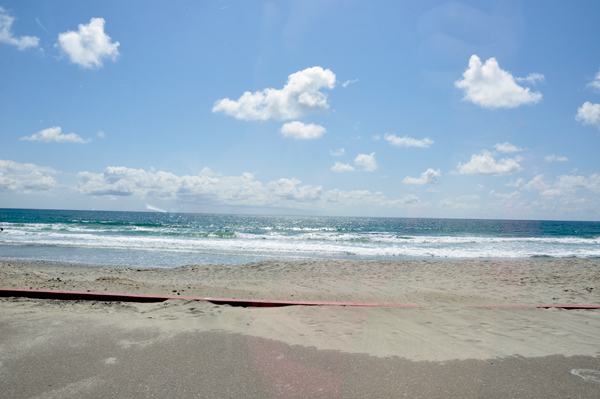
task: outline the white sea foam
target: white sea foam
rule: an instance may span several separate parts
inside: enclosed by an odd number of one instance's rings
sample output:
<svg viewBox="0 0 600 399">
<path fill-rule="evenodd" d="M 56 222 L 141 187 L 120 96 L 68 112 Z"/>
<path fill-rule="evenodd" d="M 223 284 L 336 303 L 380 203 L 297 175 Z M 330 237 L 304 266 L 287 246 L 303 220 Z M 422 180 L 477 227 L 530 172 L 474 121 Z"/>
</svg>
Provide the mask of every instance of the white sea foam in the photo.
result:
<svg viewBox="0 0 600 399">
<path fill-rule="evenodd" d="M 0 239 L 0 244 L 26 246 L 49 246 L 70 248 L 133 250 L 181 253 L 314 257 L 336 257 L 393 258 L 398 257 L 421 258 L 498 258 L 563 257 L 595 258 L 600 257 L 600 238 L 564 237 L 511 237 L 469 236 L 401 236 L 389 233 L 362 233 L 313 231 L 290 234 L 280 231 L 269 231 L 262 234 L 240 233 L 231 234 L 222 230 L 215 232 L 174 228 L 158 228 L 124 225 L 103 227 L 62 224 L 34 224 L 16 225 L 8 226 Z"/>
</svg>

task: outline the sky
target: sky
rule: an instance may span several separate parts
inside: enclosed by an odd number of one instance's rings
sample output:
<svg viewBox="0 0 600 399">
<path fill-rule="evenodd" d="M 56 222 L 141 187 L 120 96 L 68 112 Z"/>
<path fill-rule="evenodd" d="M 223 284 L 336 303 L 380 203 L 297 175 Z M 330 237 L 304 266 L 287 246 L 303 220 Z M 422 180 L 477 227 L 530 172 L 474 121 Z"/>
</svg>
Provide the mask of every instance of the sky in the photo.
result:
<svg viewBox="0 0 600 399">
<path fill-rule="evenodd" d="M 358 1 L 326 0 L 278 1 L 219 0 L 166 2 L 150 1 L 0 1 L 0 208 L 66 209 L 351 216 L 573 220 L 600 220 L 600 2 L 580 1 Z"/>
</svg>

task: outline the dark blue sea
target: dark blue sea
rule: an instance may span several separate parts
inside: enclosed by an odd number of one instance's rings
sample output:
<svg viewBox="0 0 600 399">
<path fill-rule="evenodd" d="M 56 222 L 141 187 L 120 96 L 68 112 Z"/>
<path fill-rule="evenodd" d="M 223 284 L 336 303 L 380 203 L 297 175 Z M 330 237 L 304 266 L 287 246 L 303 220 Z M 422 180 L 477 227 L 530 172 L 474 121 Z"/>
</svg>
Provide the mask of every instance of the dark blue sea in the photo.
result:
<svg viewBox="0 0 600 399">
<path fill-rule="evenodd" d="M 427 260 L 569 258 L 600 259 L 600 222 L 557 221 L 480 220 L 396 218 L 330 217 L 160 213 L 14 209 L 0 209 L 0 225 L 4 230 L 0 235 L 0 260 L 115 266 L 172 267 L 190 264 L 239 264 L 273 259 L 290 260 L 346 259 L 387 260 L 423 259 Z"/>
</svg>

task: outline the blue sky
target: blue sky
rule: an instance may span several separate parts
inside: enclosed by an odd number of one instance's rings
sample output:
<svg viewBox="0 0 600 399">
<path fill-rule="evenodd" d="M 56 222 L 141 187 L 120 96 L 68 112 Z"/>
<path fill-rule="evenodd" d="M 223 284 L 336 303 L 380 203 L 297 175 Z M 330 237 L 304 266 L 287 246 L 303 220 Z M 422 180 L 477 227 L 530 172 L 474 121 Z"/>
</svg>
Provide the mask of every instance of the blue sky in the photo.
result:
<svg viewBox="0 0 600 399">
<path fill-rule="evenodd" d="M 600 2 L 496 1 L 481 2 L 251 1 L 112 2 L 34 1 L 0 1 L 0 207 L 202 212 L 427 217 L 600 220 L 600 23 Z"/>
</svg>

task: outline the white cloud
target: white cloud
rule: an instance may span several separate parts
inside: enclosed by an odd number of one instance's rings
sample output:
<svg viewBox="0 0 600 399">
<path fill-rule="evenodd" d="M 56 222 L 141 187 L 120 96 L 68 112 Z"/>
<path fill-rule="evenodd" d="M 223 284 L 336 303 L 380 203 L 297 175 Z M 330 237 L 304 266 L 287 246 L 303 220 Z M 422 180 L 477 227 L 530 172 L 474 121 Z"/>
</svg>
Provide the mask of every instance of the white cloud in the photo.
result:
<svg viewBox="0 0 600 399">
<path fill-rule="evenodd" d="M 363 167 L 365 171 L 370 172 L 374 171 L 377 169 L 377 165 L 375 157 L 375 153 L 374 152 L 369 155 L 365 154 L 360 154 L 355 158 L 354 163 L 358 166 L 359 166 Z"/>
<path fill-rule="evenodd" d="M 508 142 L 504 142 L 506 143 L 498 143 L 494 145 L 494 147 L 497 151 L 505 153 L 511 153 L 524 151 L 524 149 L 516 146 Z"/>
<path fill-rule="evenodd" d="M 39 43 L 39 37 L 28 36 L 14 37 L 11 28 L 15 18 L 8 15 L 8 14 L 4 8 L 0 7 L 0 42 L 7 44 L 16 46 L 20 51 L 24 50 L 30 47 L 37 47 Z"/>
<path fill-rule="evenodd" d="M 588 177 L 582 176 L 567 175 L 563 175 L 559 176 L 553 186 L 554 189 L 557 190 L 557 195 L 563 195 L 568 194 L 580 189 L 586 189 L 592 191 L 596 193 L 600 193 L 600 175 L 596 174 L 593 174 Z"/>
<path fill-rule="evenodd" d="M 558 156 L 554 154 L 551 154 L 544 157 L 547 162 L 567 162 L 570 160 L 566 157 L 562 156 Z"/>
<path fill-rule="evenodd" d="M 544 175 L 536 175 L 531 181 L 525 184 L 523 179 L 519 179 L 516 181 L 514 186 L 519 187 L 519 186 L 526 190 L 532 190 L 545 191 L 549 189 L 549 185 L 544 180 Z"/>
<path fill-rule="evenodd" d="M 351 172 L 355 171 L 355 168 L 352 166 L 348 164 L 344 164 L 340 162 L 336 162 L 336 163 L 331 169 L 332 171 L 340 173 L 345 172 Z"/>
<path fill-rule="evenodd" d="M 314 124 L 310 124 L 306 125 L 298 121 L 295 121 L 284 124 L 281 129 L 281 133 L 286 137 L 290 137 L 296 139 L 317 139 L 327 132 L 325 128 L 322 126 Z"/>
<path fill-rule="evenodd" d="M 519 82 L 526 82 L 532 84 L 536 84 L 537 81 L 544 83 L 545 81 L 545 77 L 543 74 L 535 73 L 530 73 L 527 77 L 523 78 L 517 77 L 514 79 Z"/>
<path fill-rule="evenodd" d="M 578 112 L 576 116 L 576 120 L 581 122 L 585 125 L 592 125 L 600 129 L 600 104 L 593 104 L 590 102 L 585 102 L 578 110 Z"/>
<path fill-rule="evenodd" d="M 366 154 L 359 154 L 354 160 L 355 166 L 362 168 L 358 170 L 369 172 L 374 172 L 377 168 L 377 163 L 375 158 L 375 154 L 374 152 L 368 155 Z M 353 172 L 357 170 L 357 169 L 349 164 L 345 164 L 340 162 L 336 162 L 336 163 L 331 169 L 332 171 L 337 172 Z"/>
<path fill-rule="evenodd" d="M 137 196 L 143 199 L 151 198 L 184 202 L 204 203 L 225 205 L 265 206 L 312 209 L 344 206 L 371 205 L 385 207 L 402 207 L 421 203 L 416 195 L 409 195 L 397 200 L 389 200 L 380 192 L 373 193 L 367 190 L 344 191 L 336 189 L 324 192 L 321 186 L 302 185 L 299 180 L 284 178 L 264 184 L 256 180 L 252 174 L 246 172 L 240 176 L 224 176 L 213 173 L 208 167 L 195 176 L 180 176 L 170 173 L 152 170 L 148 171 L 121 167 L 107 167 L 103 173 L 80 172 L 78 175 L 81 180 L 77 190 L 82 194 L 94 196 Z"/>
<path fill-rule="evenodd" d="M 325 192 L 322 199 L 327 203 L 335 205 L 351 206 L 364 205 L 371 205 L 385 207 L 403 207 L 407 205 L 420 205 L 420 198 L 412 194 L 407 195 L 400 199 L 394 200 L 389 200 L 380 192 L 373 193 L 368 190 L 343 191 L 336 189 Z"/>
<path fill-rule="evenodd" d="M 511 193 L 500 193 L 496 192 L 493 190 L 491 190 L 489 194 L 490 196 L 494 196 L 500 198 L 508 199 L 515 198 L 520 196 L 520 193 L 517 191 L 515 191 Z"/>
<path fill-rule="evenodd" d="M 528 183 L 524 187 L 524 189 L 531 190 L 535 190 L 539 191 L 540 195 L 547 197 L 568 196 L 573 194 L 578 190 L 584 189 L 589 190 L 595 193 L 600 193 L 600 174 L 594 173 L 588 177 L 577 175 L 562 175 L 557 178 L 555 182 L 551 184 L 546 182 L 543 175 L 537 175 Z"/>
<path fill-rule="evenodd" d="M 298 118 L 308 114 L 328 110 L 327 95 L 319 90 L 323 88 L 332 89 L 335 85 L 335 75 L 332 71 L 318 67 L 312 67 L 289 75 L 286 85 L 280 90 L 269 88 L 254 93 L 246 92 L 236 101 L 226 98 L 217 101 L 212 109 L 212 113 L 221 112 L 241 120 L 264 120 L 273 119 L 282 120 Z"/>
<path fill-rule="evenodd" d="M 102 138 L 106 138 L 106 135 L 104 131 L 99 131 L 96 133 L 98 137 Z"/>
<path fill-rule="evenodd" d="M 507 186 L 512 187 L 522 188 L 525 184 L 525 182 L 524 178 L 518 178 L 516 181 L 512 181 L 506 184 Z"/>
<path fill-rule="evenodd" d="M 469 61 L 469 67 L 463 74 L 464 79 L 455 82 L 455 86 L 463 90 L 465 94 L 463 100 L 470 101 L 484 108 L 514 108 L 522 105 L 538 103 L 542 98 L 542 94 L 538 92 L 530 92 L 530 88 L 524 88 L 515 83 L 515 79 L 508 71 L 501 70 L 495 58 L 490 58 L 482 65 L 481 60 L 476 55 L 472 55 Z"/>
<path fill-rule="evenodd" d="M 84 68 L 102 67 L 102 59 L 112 59 L 114 62 L 119 55 L 118 47 L 121 43 L 117 42 L 112 43 L 110 37 L 104 33 L 104 28 L 105 20 L 102 18 L 91 18 L 89 25 L 79 24 L 77 32 L 69 31 L 59 34 L 58 38 L 59 42 L 56 46 L 69 56 L 71 62 L 79 65 Z"/>
<path fill-rule="evenodd" d="M 407 176 L 403 181 L 403 183 L 408 184 L 422 185 L 427 184 L 438 184 L 438 178 L 441 177 L 441 171 L 438 169 L 437 171 L 430 168 L 426 170 L 426 171 L 422 173 L 420 178 L 415 178 Z"/>
<path fill-rule="evenodd" d="M 473 154 L 470 161 L 463 165 L 459 162 L 457 168 L 459 174 L 512 174 L 521 171 L 521 167 L 515 159 L 508 158 L 502 159 L 496 162 L 491 152 L 484 150 L 479 154 Z"/>
<path fill-rule="evenodd" d="M 345 150 L 344 148 L 340 148 L 340 149 L 334 151 L 330 150 L 330 155 L 333 156 L 340 157 L 338 156 L 343 156 L 345 154 Z"/>
<path fill-rule="evenodd" d="M 87 143 L 91 141 L 91 139 L 85 140 L 78 135 L 74 133 L 64 134 L 61 133 L 61 127 L 52 127 L 43 130 L 30 136 L 22 137 L 18 140 L 27 141 L 56 142 L 64 142 L 79 143 L 83 144 Z"/>
<path fill-rule="evenodd" d="M 276 205 L 281 201 L 301 202 L 310 199 L 314 199 L 320 196 L 322 188 L 308 185 L 301 186 L 299 181 L 295 179 L 281 179 L 277 181 L 273 181 L 265 185 L 255 180 L 253 174 L 245 173 L 240 176 L 221 176 L 213 173 L 210 169 L 206 168 L 196 176 L 179 176 L 167 172 L 126 168 L 127 167 L 108 167 L 101 175 L 88 172 L 80 172 L 79 177 L 83 180 L 77 191 L 84 194 L 96 196 L 110 195 L 115 196 L 129 196 L 134 195 L 164 199 L 245 205 Z"/>
<path fill-rule="evenodd" d="M 587 85 L 587 86 L 597 90 L 600 90 L 600 72 L 598 72 L 595 76 L 594 80 Z"/>
<path fill-rule="evenodd" d="M 472 202 L 480 200 L 480 197 L 476 195 L 465 195 L 455 198 L 448 198 L 444 199 L 439 202 L 439 206 L 448 208 L 468 210 L 469 209 L 476 209 L 480 208 L 480 205 Z"/>
<path fill-rule="evenodd" d="M 356 79 L 352 80 L 348 80 L 342 84 L 342 85 L 345 89 L 348 85 L 359 81 L 359 79 Z"/>
<path fill-rule="evenodd" d="M 9 191 L 26 194 L 29 193 L 46 191 L 56 187 L 57 183 L 52 175 L 59 173 L 50 167 L 42 167 L 32 164 L 24 164 L 6 160 L 0 160 L 0 192 L 5 191 Z"/>
<path fill-rule="evenodd" d="M 384 138 L 391 144 L 395 146 L 404 147 L 416 147 L 427 148 L 431 146 L 434 142 L 428 138 L 421 140 L 416 139 L 405 136 L 401 138 L 396 136 L 395 134 L 385 134 Z"/>
</svg>

